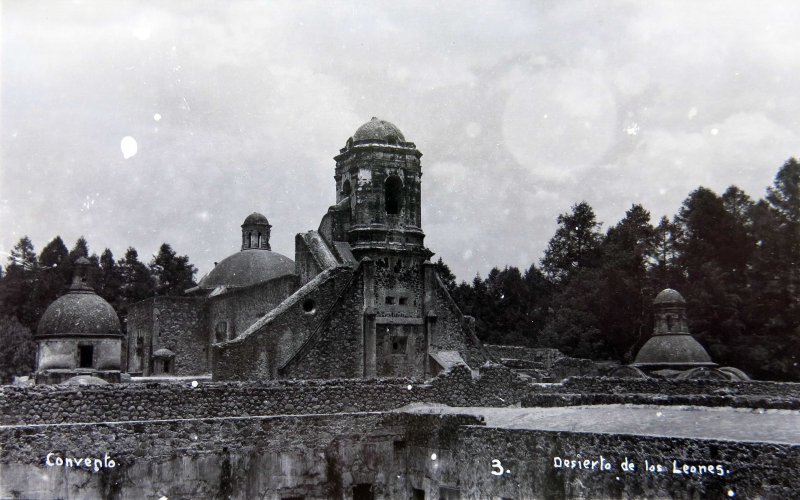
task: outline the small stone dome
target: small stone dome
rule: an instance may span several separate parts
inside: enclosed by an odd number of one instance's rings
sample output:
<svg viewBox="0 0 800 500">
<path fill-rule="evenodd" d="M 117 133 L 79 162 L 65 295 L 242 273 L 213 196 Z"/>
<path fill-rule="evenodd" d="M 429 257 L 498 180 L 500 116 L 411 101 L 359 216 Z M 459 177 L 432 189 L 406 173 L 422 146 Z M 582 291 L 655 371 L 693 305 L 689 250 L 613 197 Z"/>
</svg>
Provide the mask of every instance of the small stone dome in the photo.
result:
<svg viewBox="0 0 800 500">
<path fill-rule="evenodd" d="M 198 285 L 200 289 L 210 290 L 221 286 L 232 287 L 246 287 L 281 277 L 293 275 L 295 271 L 294 261 L 281 254 L 267 250 L 257 251 L 240 251 L 226 258 L 220 262 L 206 275 L 200 281 Z"/>
<path fill-rule="evenodd" d="M 71 291 L 56 300 L 48 307 L 40 320 L 37 330 L 37 336 L 52 336 L 121 335 L 120 323 L 117 314 L 111 305 L 101 297 L 92 292 L 79 292 Z"/>
<path fill-rule="evenodd" d="M 173 358 L 177 355 L 174 352 L 166 348 L 160 348 L 153 353 L 153 357 L 156 358 L 166 358 L 168 359 Z"/>
<path fill-rule="evenodd" d="M 642 347 L 637 354 L 632 366 L 652 369 L 659 368 L 685 369 L 715 366 L 707 352 L 700 343 L 691 336 L 689 330 L 685 312 L 686 302 L 678 292 L 672 289 L 665 289 L 658 294 L 654 300 L 655 317 L 654 334 Z"/>
<path fill-rule="evenodd" d="M 84 256 L 75 261 L 75 270 L 73 276 L 73 280 L 68 293 L 60 297 L 50 304 L 40 319 L 36 333 L 37 337 L 48 336 L 68 337 L 73 336 L 122 336 L 119 318 L 111 305 L 95 293 L 87 281 L 89 262 Z"/>
<path fill-rule="evenodd" d="M 653 305 L 667 304 L 680 304 L 685 305 L 686 303 L 684 299 L 680 293 L 673 289 L 668 288 L 663 290 L 658 294 L 654 300 Z"/>
<path fill-rule="evenodd" d="M 242 225 L 269 225 L 268 219 L 262 214 L 254 212 L 247 216 Z"/>
<path fill-rule="evenodd" d="M 405 142 L 404 134 L 392 123 L 374 117 L 369 121 L 358 128 L 353 136 L 353 141 L 372 140 L 378 140 L 388 142 Z"/>
</svg>

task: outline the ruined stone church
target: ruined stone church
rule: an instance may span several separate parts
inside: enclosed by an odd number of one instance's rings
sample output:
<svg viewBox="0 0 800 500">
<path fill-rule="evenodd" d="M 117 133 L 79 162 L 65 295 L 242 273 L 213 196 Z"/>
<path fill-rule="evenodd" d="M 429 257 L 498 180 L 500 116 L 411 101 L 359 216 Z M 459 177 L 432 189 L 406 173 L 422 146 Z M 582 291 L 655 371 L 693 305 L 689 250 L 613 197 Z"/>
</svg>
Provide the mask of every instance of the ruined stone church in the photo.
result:
<svg viewBox="0 0 800 500">
<path fill-rule="evenodd" d="M 242 249 L 218 263 L 185 297 L 155 297 L 133 305 L 128 316 L 127 372 L 136 375 L 191 375 L 211 372 L 215 380 L 245 379 L 398 377 L 427 378 L 455 365 L 479 366 L 490 358 L 443 285 L 429 260 L 433 253 L 424 246 L 421 212 L 421 152 L 391 123 L 375 118 L 358 128 L 335 157 L 335 204 L 328 209 L 317 229 L 295 235 L 295 261 L 270 250 L 270 224 L 265 216 L 254 212 L 242 224 Z"/>
</svg>

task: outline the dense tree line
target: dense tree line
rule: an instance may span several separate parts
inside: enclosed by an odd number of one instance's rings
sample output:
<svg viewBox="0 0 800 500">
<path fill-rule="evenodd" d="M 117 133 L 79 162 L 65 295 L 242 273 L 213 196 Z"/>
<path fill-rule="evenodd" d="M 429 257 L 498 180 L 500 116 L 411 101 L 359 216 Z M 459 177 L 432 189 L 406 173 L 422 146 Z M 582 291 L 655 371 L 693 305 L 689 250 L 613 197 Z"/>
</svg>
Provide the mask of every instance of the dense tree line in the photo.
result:
<svg viewBox="0 0 800 500">
<path fill-rule="evenodd" d="M 90 253 L 87 241 L 82 236 L 69 251 L 59 235 L 43 247 L 38 256 L 30 239 L 25 235 L 13 248 L 4 271 L 0 267 L 0 341 L 3 347 L 0 356 L 0 382 L 7 382 L 11 375 L 31 372 L 35 361 L 35 349 L 33 334 L 42 315 L 49 304 L 67 291 L 72 278 L 74 263 L 79 257 L 87 257 L 91 263 L 88 279 L 95 292 L 109 302 L 124 320 L 129 305 L 154 295 L 182 295 L 185 290 L 195 285 L 196 268 L 190 263 L 187 256 L 178 256 L 169 244 L 164 243 L 149 264 L 142 263 L 135 248 L 128 248 L 123 258 L 116 260 L 108 248 L 99 256 Z"/>
<path fill-rule="evenodd" d="M 720 195 L 702 186 L 690 193 L 671 220 L 664 216 L 654 225 L 649 212 L 641 205 L 633 205 L 621 221 L 603 233 L 592 208 L 583 201 L 557 219 L 558 227 L 539 263 L 522 272 L 515 267 L 494 268 L 487 277 L 476 276 L 471 283 L 457 282 L 441 259 L 436 265 L 464 313 L 475 317 L 477 334 L 484 342 L 558 348 L 572 356 L 630 362 L 652 332 L 652 300 L 662 288 L 675 288 L 686 297 L 691 331 L 719 364 L 740 367 L 757 378 L 800 381 L 800 202 L 800 162 L 791 158 L 781 167 L 763 199 L 755 200 L 733 185 Z"/>
<path fill-rule="evenodd" d="M 604 232 L 591 206 L 583 201 L 557 217 L 558 226 L 541 260 L 522 271 L 515 267 L 495 268 L 486 276 L 459 283 L 441 258 L 436 264 L 442 280 L 464 312 L 476 318 L 477 334 L 484 342 L 558 348 L 571 356 L 630 362 L 652 332 L 652 300 L 661 288 L 675 288 L 686 298 L 691 330 L 719 364 L 740 367 L 757 378 L 800 381 L 800 162 L 791 158 L 781 167 L 763 199 L 755 200 L 734 185 L 720 195 L 702 186 L 690 192 L 672 219 L 661 217 L 655 225 L 644 206 L 633 204 L 622 220 Z M 117 261 L 108 248 L 99 256 L 89 253 L 87 241 L 81 237 L 70 251 L 57 236 L 37 255 L 29 238 L 23 237 L 13 249 L 5 269 L 0 268 L 0 377 L 6 380 L 13 366 L 16 373 L 27 373 L 33 366 L 35 350 L 31 334 L 46 307 L 66 290 L 71 278 L 73 262 L 82 255 L 91 261 L 90 285 L 124 317 L 130 304 L 154 295 L 179 295 L 194 285 L 196 270 L 186 256 L 179 256 L 165 243 L 148 264 L 142 263 L 132 247 Z"/>
</svg>

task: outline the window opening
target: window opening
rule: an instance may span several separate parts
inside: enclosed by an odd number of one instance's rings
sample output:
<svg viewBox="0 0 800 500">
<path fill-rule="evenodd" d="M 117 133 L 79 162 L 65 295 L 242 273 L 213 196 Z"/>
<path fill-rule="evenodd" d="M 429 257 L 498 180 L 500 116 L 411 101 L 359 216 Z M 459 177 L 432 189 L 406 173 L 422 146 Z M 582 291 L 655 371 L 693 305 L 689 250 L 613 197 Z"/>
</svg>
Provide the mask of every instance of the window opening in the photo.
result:
<svg viewBox="0 0 800 500">
<path fill-rule="evenodd" d="M 385 181 L 385 206 L 387 214 L 399 214 L 400 212 L 402 201 L 402 182 L 398 176 L 392 175 Z"/>
<path fill-rule="evenodd" d="M 227 321 L 220 321 L 216 324 L 215 333 L 216 342 L 222 342 L 226 340 L 227 334 Z"/>
<path fill-rule="evenodd" d="M 439 496 L 440 500 L 460 500 L 461 496 L 460 490 L 455 488 L 444 487 L 440 487 L 439 492 Z"/>
<path fill-rule="evenodd" d="M 93 345 L 85 345 L 83 346 L 79 346 L 79 368 L 91 368 L 93 363 Z"/>
<path fill-rule="evenodd" d="M 362 483 L 364 484 L 359 484 L 353 487 L 353 500 L 374 500 L 374 494 L 372 484 L 366 483 Z"/>
<path fill-rule="evenodd" d="M 388 305 L 393 305 L 395 302 L 395 298 L 391 296 L 386 296 L 385 299 L 385 303 Z"/>
<path fill-rule="evenodd" d="M 303 309 L 306 313 L 313 313 L 315 310 L 315 304 L 314 300 L 310 299 L 308 299 L 304 301 L 303 306 L 302 305 Z"/>
<path fill-rule="evenodd" d="M 399 300 L 399 304 L 402 305 L 407 305 L 407 297 L 400 297 Z"/>
<path fill-rule="evenodd" d="M 392 339 L 392 354 L 405 354 L 407 345 L 407 337 L 396 337 Z"/>
<path fill-rule="evenodd" d="M 349 179 L 346 179 L 343 184 L 342 187 L 342 195 L 345 197 L 350 196 L 352 188 Z"/>
</svg>

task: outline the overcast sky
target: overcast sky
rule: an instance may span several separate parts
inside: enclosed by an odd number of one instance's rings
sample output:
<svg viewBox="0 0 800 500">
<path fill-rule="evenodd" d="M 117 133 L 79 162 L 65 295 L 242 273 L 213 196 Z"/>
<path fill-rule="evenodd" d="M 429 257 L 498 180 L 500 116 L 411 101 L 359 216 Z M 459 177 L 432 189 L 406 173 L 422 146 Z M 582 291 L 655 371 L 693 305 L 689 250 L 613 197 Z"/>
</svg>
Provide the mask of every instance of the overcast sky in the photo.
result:
<svg viewBox="0 0 800 500">
<path fill-rule="evenodd" d="M 539 260 L 556 227 L 555 218 L 583 199 L 593 206 L 604 229 L 616 223 L 633 203 L 643 203 L 656 223 L 662 214 L 672 216 L 690 191 L 702 184 L 720 193 L 733 183 L 758 199 L 786 159 L 800 155 L 800 2 L 662 2 L 429 2 L 261 2 L 7 1 L 2 2 L 0 209 L 0 248 L 2 262 L 22 235 L 30 235 L 38 251 L 57 234 L 70 246 L 83 234 L 96 254 L 108 246 L 118 259 L 132 245 L 147 262 L 165 241 L 199 268 L 198 278 L 240 246 L 240 223 L 253 210 L 266 214 L 272 224 L 272 249 L 294 258 L 294 234 L 314 228 L 335 199 L 333 157 L 357 127 L 374 116 L 393 122 L 422 151 L 423 223 L 427 246 L 448 263 L 462 280 L 504 264 L 525 267 Z M 136 140 L 137 153 L 121 148 L 125 136 Z"/>
</svg>

